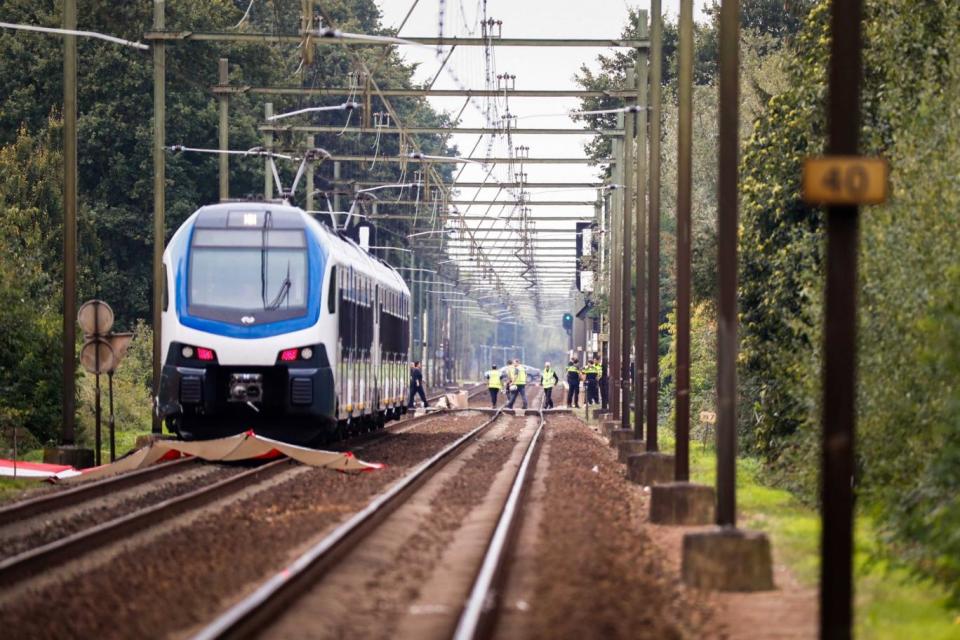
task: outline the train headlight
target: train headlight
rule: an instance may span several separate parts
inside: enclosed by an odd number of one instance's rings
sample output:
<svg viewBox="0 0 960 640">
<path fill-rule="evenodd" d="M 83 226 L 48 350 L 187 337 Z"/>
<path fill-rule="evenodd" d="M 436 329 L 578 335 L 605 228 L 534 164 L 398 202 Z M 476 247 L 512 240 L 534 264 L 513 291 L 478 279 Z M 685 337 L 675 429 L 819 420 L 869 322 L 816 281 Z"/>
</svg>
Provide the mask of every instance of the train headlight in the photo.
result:
<svg viewBox="0 0 960 640">
<path fill-rule="evenodd" d="M 181 354 L 185 359 L 190 359 L 194 357 L 194 349 L 190 346 L 183 346 L 181 350 Z"/>
<path fill-rule="evenodd" d="M 304 360 L 308 360 L 312 358 L 313 354 L 313 350 L 309 347 L 306 347 L 300 350 L 300 357 Z"/>
</svg>

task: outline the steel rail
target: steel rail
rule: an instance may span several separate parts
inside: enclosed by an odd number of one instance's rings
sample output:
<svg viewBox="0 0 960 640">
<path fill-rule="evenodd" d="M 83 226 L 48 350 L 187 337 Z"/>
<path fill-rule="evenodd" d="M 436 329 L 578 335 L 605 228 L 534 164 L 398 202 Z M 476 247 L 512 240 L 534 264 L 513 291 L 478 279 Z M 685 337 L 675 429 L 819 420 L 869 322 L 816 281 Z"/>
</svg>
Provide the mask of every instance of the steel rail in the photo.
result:
<svg viewBox="0 0 960 640">
<path fill-rule="evenodd" d="M 195 458 L 184 458 L 121 474 L 60 491 L 17 502 L 0 508 L 0 526 L 4 526 L 41 514 L 82 503 L 98 497 L 148 481 L 158 479 L 183 470 L 188 466 L 192 466 L 199 461 Z"/>
<path fill-rule="evenodd" d="M 240 638 L 253 636 L 296 600 L 342 558 L 351 551 L 382 522 L 480 434 L 491 427 L 504 413 L 504 407 L 500 407 L 492 417 L 425 461 L 369 503 L 363 509 L 335 528 L 332 532 L 263 584 L 252 593 L 234 605 L 197 633 L 193 640 L 208 640 L 216 638 Z"/>
<path fill-rule="evenodd" d="M 294 463 L 291 459 L 283 458 L 240 473 L 213 484 L 81 531 L 69 536 L 10 557 L 0 562 L 0 586 L 7 586 L 17 581 L 81 556 L 112 542 L 124 539 L 144 529 L 192 509 L 200 507 L 228 494 L 238 491 L 254 482 L 268 478 Z"/>
<path fill-rule="evenodd" d="M 543 396 L 541 396 L 538 426 L 528 445 L 493 533 L 482 563 L 466 603 L 463 609 L 453 636 L 454 640 L 469 640 L 483 636 L 489 636 L 493 628 L 499 595 L 502 591 L 507 575 L 505 569 L 508 555 L 508 547 L 518 529 L 518 509 L 527 488 L 534 457 L 538 451 L 545 422 Z"/>
<path fill-rule="evenodd" d="M 189 510 L 203 506 L 220 497 L 241 490 L 253 482 L 271 477 L 287 466 L 292 466 L 292 460 L 284 458 L 235 475 L 213 484 L 104 523 L 0 561 L 0 586 L 6 585 L 89 552 Z M 170 474 L 190 463 L 198 463 L 198 458 L 186 458 L 176 461 L 102 480 L 92 484 L 42 498 L 50 498 L 44 503 L 39 497 L 36 504 L 21 503 L 21 517 L 7 521 L 14 522 L 23 518 L 52 510 L 80 494 L 80 501 L 85 501 L 111 490 L 135 485 L 156 477 Z M 422 422 L 440 416 L 434 413 L 402 421 L 403 431 L 407 431 Z M 467 392 L 472 397 L 483 389 L 483 385 L 476 385 Z M 441 393 L 429 397 L 435 400 L 445 395 Z M 383 430 L 382 434 L 395 433 L 397 430 Z M 370 444 L 371 440 L 367 440 L 358 450 Z M 90 492 L 86 496 L 80 490 Z"/>
<path fill-rule="evenodd" d="M 199 464 L 201 459 L 193 457 L 186 457 L 171 461 L 97 480 L 67 489 L 20 501 L 0 507 L 0 528 L 38 515 L 64 508 L 78 505 L 96 498 L 153 480 L 157 480 Z M 472 398 L 484 388 L 482 384 L 468 389 L 468 397 Z M 429 418 L 435 415 L 428 414 L 415 419 L 411 418 L 401 421 L 406 428 L 415 420 L 419 422 L 421 418 Z M 428 401 L 434 401 L 446 395 L 442 392 L 428 396 Z"/>
</svg>

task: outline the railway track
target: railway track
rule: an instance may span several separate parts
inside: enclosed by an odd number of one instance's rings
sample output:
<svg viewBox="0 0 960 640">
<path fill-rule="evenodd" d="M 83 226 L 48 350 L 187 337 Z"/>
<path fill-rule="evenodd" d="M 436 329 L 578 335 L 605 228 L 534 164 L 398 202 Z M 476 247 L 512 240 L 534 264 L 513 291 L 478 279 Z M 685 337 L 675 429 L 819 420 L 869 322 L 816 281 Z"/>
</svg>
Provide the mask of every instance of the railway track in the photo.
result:
<svg viewBox="0 0 960 640">
<path fill-rule="evenodd" d="M 511 544 L 515 539 L 519 526 L 519 509 L 530 483 L 546 420 L 541 395 L 541 404 L 538 414 L 538 426 L 529 442 L 490 540 L 479 572 L 476 577 L 454 633 L 455 640 L 468 640 L 491 637 L 508 572 L 507 568 L 510 558 Z"/>
<path fill-rule="evenodd" d="M 402 507 L 432 478 L 481 436 L 508 415 L 502 406 L 487 420 L 421 464 L 370 502 L 361 510 L 303 553 L 286 567 L 197 633 L 196 639 L 251 637 L 262 631 L 343 562 L 396 511 Z M 483 603 L 496 593 L 505 575 L 504 568 L 510 541 L 516 530 L 518 508 L 534 462 L 545 420 L 542 404 L 537 412 L 538 422 L 533 436 L 527 444 L 523 457 L 504 504 L 466 606 L 463 610 L 457 632 L 463 638 L 474 637 L 484 629 L 492 618 Z"/>
<path fill-rule="evenodd" d="M 142 508 L 132 507 L 125 513 L 110 513 L 107 520 L 45 543 L 39 544 L 0 560 L 0 587 L 7 586 L 55 567 L 176 517 L 226 498 L 252 485 L 266 481 L 282 472 L 297 467 L 293 461 L 281 458 L 249 469 L 229 467 L 227 477 L 173 497 L 150 503 Z M 59 512 L 73 509 L 103 497 L 131 491 L 152 482 L 175 482 L 180 475 L 179 483 L 189 482 L 189 473 L 203 467 L 204 462 L 191 458 L 159 464 L 153 467 L 106 478 L 12 504 L 0 509 L 0 535 L 12 528 L 42 516 L 55 516 Z M 386 435 L 407 432 L 426 421 L 438 419 L 443 413 L 432 413 L 400 421 L 390 428 L 346 440 L 340 445 L 360 444 L 351 448 L 358 452 Z M 482 385 L 468 390 L 472 397 L 482 390 Z M 124 507 L 116 507 L 113 512 L 124 511 Z M 435 400 L 443 395 L 439 394 L 429 398 Z"/>
</svg>

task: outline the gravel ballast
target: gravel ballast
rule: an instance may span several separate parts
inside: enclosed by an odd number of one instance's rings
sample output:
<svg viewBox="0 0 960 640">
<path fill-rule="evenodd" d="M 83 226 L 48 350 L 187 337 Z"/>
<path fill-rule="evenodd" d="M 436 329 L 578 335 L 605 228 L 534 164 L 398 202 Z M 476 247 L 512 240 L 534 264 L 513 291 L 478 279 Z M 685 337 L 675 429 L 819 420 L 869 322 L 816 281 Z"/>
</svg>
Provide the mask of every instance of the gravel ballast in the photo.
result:
<svg viewBox="0 0 960 640">
<path fill-rule="evenodd" d="M 62 636 L 116 638 L 167 636 L 197 625 L 215 616 L 223 607 L 288 562 L 294 552 L 363 506 L 370 498 L 410 470 L 410 468 L 486 420 L 488 416 L 456 413 L 424 421 L 409 431 L 366 443 L 361 454 L 364 459 L 386 463 L 388 467 L 374 472 L 350 475 L 312 468 L 263 491 L 205 514 L 140 546 L 133 541 L 106 564 L 3 601 L 0 607 L 0 627 L 17 630 L 17 638 L 57 638 Z"/>
<path fill-rule="evenodd" d="M 661 558 L 642 527 L 641 505 L 632 499 L 621 467 L 617 464 L 614 453 L 579 419 L 565 415 L 555 415 L 547 423 L 545 453 L 549 460 L 539 514 L 535 549 L 531 550 L 533 575 L 519 576 L 511 573 L 510 578 L 531 586 L 524 600 L 524 615 L 510 615 L 510 624 L 497 630 L 500 637 L 549 638 L 701 638 L 709 635 L 705 630 L 710 611 L 706 603 L 683 591 L 665 567 Z"/>
</svg>

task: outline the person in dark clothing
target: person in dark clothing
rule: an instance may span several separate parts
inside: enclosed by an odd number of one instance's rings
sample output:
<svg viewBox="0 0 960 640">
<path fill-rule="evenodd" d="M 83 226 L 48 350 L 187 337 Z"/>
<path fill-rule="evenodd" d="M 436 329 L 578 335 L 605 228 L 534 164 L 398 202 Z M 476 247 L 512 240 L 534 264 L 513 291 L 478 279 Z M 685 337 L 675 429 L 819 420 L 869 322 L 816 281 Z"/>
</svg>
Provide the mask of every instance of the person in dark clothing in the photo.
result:
<svg viewBox="0 0 960 640">
<path fill-rule="evenodd" d="M 599 404 L 600 400 L 598 386 L 598 380 L 600 373 L 600 366 L 598 361 L 590 361 L 584 370 L 586 387 L 586 405 Z"/>
<path fill-rule="evenodd" d="M 425 409 L 428 405 L 423 386 L 423 375 L 421 370 L 419 361 L 415 361 L 410 369 L 410 378 L 408 408 L 413 410 L 415 401 L 415 397 L 418 393 Z"/>
<path fill-rule="evenodd" d="M 567 401 L 567 407 L 579 407 L 580 371 L 578 366 L 576 360 L 570 360 L 566 372 L 566 381 L 568 386 Z"/>
</svg>

